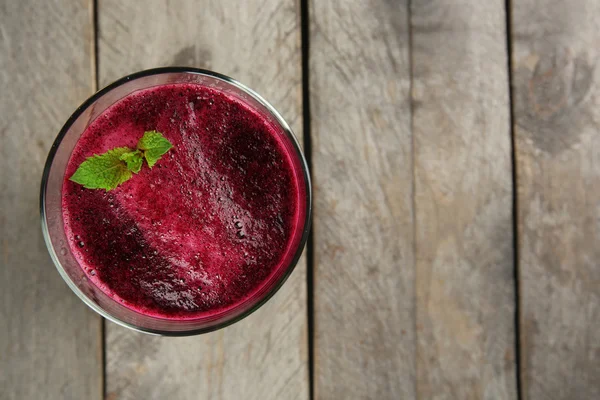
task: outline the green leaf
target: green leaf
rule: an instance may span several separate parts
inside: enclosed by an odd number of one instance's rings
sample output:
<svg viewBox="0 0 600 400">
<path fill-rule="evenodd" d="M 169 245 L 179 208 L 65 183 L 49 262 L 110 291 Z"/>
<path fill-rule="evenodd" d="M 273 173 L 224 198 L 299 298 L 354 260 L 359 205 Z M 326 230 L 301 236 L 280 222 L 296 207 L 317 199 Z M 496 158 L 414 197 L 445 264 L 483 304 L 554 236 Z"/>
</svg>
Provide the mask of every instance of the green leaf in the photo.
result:
<svg viewBox="0 0 600 400">
<path fill-rule="evenodd" d="M 143 151 L 143 154 L 150 168 L 169 150 L 174 146 L 159 132 L 155 131 L 147 131 L 139 141 L 137 147 L 139 149 Z"/>
<path fill-rule="evenodd" d="M 110 150 L 103 154 L 90 157 L 84 161 L 70 178 L 71 181 L 80 184 L 89 189 L 104 189 L 108 191 L 115 188 L 132 177 L 132 173 L 128 168 L 126 163 L 120 159 L 124 154 L 133 152 L 133 150 L 127 147 L 121 147 Z"/>
<path fill-rule="evenodd" d="M 121 147 L 110 150 L 103 154 L 99 155 L 94 155 L 86 159 L 69 179 L 89 189 L 104 189 L 108 191 L 115 188 L 132 177 L 132 173 L 139 173 L 143 165 L 143 159 L 145 158 L 150 168 L 169 150 L 174 146 L 160 133 L 156 131 L 147 131 L 139 141 L 136 150 L 125 147 Z"/>
<path fill-rule="evenodd" d="M 120 160 L 125 161 L 128 169 L 132 172 L 137 174 L 141 170 L 143 163 L 143 156 L 140 150 L 137 150 L 125 153 L 120 156 Z"/>
</svg>

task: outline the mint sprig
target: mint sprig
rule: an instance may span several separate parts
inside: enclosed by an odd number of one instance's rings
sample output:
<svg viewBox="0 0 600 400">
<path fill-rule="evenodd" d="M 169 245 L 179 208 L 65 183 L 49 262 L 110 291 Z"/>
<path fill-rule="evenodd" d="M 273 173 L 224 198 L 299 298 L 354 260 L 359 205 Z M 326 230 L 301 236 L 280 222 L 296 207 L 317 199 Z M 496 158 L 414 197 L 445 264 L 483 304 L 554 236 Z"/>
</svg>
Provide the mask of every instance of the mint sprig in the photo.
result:
<svg viewBox="0 0 600 400">
<path fill-rule="evenodd" d="M 144 158 L 150 168 L 169 150 L 174 146 L 159 132 L 155 131 L 147 131 L 138 142 L 136 150 L 128 147 L 119 147 L 108 151 L 100 155 L 94 155 L 86 159 L 69 179 L 74 182 L 80 184 L 89 189 L 104 189 L 107 191 L 114 189 L 131 178 L 134 173 L 139 173 L 143 165 Z"/>
</svg>

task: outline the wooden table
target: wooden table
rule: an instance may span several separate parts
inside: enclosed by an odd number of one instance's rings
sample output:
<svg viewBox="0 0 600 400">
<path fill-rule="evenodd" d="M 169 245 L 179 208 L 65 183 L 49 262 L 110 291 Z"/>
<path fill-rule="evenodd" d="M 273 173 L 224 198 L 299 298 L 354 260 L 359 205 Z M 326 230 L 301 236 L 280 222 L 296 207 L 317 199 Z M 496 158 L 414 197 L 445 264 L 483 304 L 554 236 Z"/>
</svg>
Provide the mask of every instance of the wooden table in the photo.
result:
<svg viewBox="0 0 600 400">
<path fill-rule="evenodd" d="M 600 399 L 600 133 L 600 0 L 317 0 L 146 0 L 0 0 L 0 399 L 532 399 Z M 280 110 L 303 142 L 313 171 L 315 203 L 312 238 L 297 270 L 283 288 L 264 308 L 232 327 L 206 335 L 177 339 L 142 335 L 103 321 L 72 294 L 57 274 L 46 251 L 39 226 L 38 197 L 42 167 L 53 139 L 72 110 L 97 89 L 130 72 L 164 65 L 190 65 L 226 73 L 257 90 Z"/>
</svg>

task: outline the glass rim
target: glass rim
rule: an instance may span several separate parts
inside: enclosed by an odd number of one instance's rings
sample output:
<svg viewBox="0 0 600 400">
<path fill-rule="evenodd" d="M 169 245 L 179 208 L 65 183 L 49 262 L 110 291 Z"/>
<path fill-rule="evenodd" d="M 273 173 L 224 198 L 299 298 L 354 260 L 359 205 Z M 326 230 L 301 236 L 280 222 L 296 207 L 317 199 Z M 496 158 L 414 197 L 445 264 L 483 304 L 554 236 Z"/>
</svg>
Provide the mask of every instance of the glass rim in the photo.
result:
<svg viewBox="0 0 600 400">
<path fill-rule="evenodd" d="M 191 336 L 209 332 L 224 328 L 245 318 L 260 308 L 278 292 L 295 268 L 304 250 L 310 231 L 312 211 L 312 187 L 308 165 L 298 141 L 289 125 L 277 110 L 266 100 L 252 89 L 230 77 L 210 70 L 188 67 L 173 66 L 156 68 L 139 71 L 125 76 L 115 81 L 93 94 L 79 106 L 67 120 L 61 128 L 48 153 L 43 171 L 40 190 L 40 212 L 42 232 L 47 249 L 55 266 L 62 278 L 73 292 L 89 307 L 103 317 L 121 326 L 143 333 L 165 336 Z M 138 326 L 122 320 L 108 312 L 94 302 L 75 284 L 62 265 L 56 253 L 48 227 L 46 211 L 46 194 L 50 171 L 57 151 L 63 139 L 74 123 L 87 109 L 112 90 L 132 81 L 150 76 L 177 73 L 205 76 L 222 81 L 235 87 L 251 97 L 264 107 L 275 119 L 291 143 L 300 164 L 305 184 L 305 204 L 306 208 L 301 237 L 293 256 L 281 275 L 257 302 L 244 311 L 212 326 L 182 331 L 168 331 Z M 237 306 L 243 303 L 239 302 Z M 232 309 L 236 308 L 235 304 Z"/>
</svg>

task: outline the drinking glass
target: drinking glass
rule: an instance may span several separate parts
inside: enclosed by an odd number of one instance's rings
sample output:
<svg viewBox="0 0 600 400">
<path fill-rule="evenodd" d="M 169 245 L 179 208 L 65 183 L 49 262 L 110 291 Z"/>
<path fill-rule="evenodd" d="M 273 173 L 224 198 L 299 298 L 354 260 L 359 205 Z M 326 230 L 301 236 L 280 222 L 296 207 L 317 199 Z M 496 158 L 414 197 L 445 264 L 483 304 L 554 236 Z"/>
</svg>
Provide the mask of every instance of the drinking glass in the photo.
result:
<svg viewBox="0 0 600 400">
<path fill-rule="evenodd" d="M 238 321 L 259 308 L 279 289 L 295 267 L 306 242 L 309 230 L 312 202 L 311 186 L 307 164 L 290 127 L 272 105 L 252 90 L 229 77 L 210 71 L 192 68 L 170 67 L 143 71 L 124 77 L 96 93 L 79 107 L 68 120 L 59 133 L 50 150 L 43 173 L 40 198 L 41 219 L 44 238 L 52 259 L 61 276 L 78 297 L 97 313 L 118 324 L 141 332 L 171 336 L 195 335 L 219 329 Z M 161 85 L 177 83 L 193 83 L 217 89 L 243 102 L 261 114 L 269 123 L 279 127 L 285 137 L 283 141 L 292 159 L 293 168 L 297 176 L 303 198 L 305 212 L 296 230 L 292 232 L 291 247 L 284 264 L 248 298 L 219 313 L 194 319 L 179 320 L 155 317 L 139 313 L 107 295 L 89 280 L 71 252 L 63 225 L 61 194 L 67 165 L 72 152 L 79 138 L 92 121 L 117 101 L 136 91 Z"/>
</svg>

